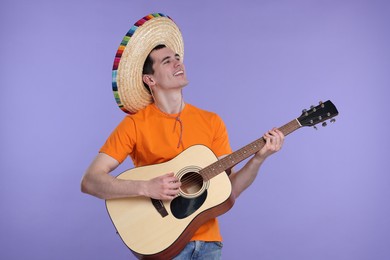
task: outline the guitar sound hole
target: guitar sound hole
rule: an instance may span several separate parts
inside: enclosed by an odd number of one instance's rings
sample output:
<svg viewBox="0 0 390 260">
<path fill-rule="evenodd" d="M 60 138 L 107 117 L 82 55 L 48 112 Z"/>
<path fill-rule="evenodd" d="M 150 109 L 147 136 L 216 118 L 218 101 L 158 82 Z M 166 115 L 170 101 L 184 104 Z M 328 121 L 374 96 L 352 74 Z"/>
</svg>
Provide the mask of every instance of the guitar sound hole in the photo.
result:
<svg viewBox="0 0 390 260">
<path fill-rule="evenodd" d="M 203 185 L 203 180 L 202 176 L 195 172 L 189 172 L 182 176 L 181 180 L 180 178 L 181 184 L 182 184 L 180 188 L 183 193 L 188 194 L 193 194 L 198 192 L 202 189 Z"/>
</svg>

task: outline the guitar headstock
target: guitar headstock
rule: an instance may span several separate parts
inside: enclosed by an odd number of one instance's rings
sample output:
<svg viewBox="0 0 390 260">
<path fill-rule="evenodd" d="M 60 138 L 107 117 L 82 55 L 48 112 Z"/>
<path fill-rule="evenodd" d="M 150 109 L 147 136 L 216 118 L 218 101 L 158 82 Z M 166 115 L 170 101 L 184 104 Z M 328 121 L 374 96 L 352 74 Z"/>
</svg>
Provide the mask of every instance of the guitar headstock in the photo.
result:
<svg viewBox="0 0 390 260">
<path fill-rule="evenodd" d="M 329 100 L 325 102 L 320 102 L 320 103 L 317 107 L 312 106 L 309 110 L 303 110 L 302 115 L 298 118 L 297 119 L 302 126 L 314 126 L 319 123 L 323 122 L 334 117 L 338 115 L 338 111 L 334 104 Z M 335 120 L 333 119 L 332 118 L 331 122 Z M 326 123 L 324 123 L 325 127 Z"/>
</svg>

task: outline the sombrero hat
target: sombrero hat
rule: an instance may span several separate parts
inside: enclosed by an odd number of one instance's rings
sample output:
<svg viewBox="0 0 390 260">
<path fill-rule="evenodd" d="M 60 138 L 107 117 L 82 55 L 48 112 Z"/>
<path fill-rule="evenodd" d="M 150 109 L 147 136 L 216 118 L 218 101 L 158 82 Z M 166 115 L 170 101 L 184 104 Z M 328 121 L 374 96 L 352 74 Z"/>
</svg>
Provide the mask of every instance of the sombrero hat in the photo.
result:
<svg viewBox="0 0 390 260">
<path fill-rule="evenodd" d="M 154 13 L 146 16 L 136 22 L 130 29 L 124 37 L 115 56 L 112 74 L 112 86 L 115 99 L 120 109 L 126 113 L 133 114 L 142 109 L 153 102 L 152 97 L 148 90 L 144 86 L 142 78 L 142 73 L 144 62 L 151 51 L 158 45 L 164 44 L 182 57 L 184 56 L 184 45 L 181 33 L 177 26 L 169 16 L 159 13 Z"/>
</svg>

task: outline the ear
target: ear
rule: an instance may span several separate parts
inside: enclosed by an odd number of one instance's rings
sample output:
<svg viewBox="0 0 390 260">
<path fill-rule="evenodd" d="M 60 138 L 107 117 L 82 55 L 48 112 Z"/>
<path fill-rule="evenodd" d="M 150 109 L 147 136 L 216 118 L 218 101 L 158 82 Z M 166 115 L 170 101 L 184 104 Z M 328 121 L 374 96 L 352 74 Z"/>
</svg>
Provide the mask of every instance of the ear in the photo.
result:
<svg viewBox="0 0 390 260">
<path fill-rule="evenodd" d="M 144 83 L 145 83 L 151 88 L 152 85 L 155 85 L 155 82 L 152 76 L 150 75 L 144 74 L 142 77 Z"/>
</svg>

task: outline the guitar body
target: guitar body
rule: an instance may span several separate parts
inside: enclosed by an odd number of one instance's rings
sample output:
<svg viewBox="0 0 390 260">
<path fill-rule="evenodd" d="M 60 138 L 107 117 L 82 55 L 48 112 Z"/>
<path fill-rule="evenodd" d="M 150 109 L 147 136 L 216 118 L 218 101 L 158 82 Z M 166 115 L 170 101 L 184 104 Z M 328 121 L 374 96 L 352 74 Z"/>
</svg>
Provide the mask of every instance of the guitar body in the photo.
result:
<svg viewBox="0 0 390 260">
<path fill-rule="evenodd" d="M 224 213 L 233 206 L 234 200 L 231 195 L 232 189 L 229 178 L 225 172 L 206 181 L 198 172 L 208 165 L 219 161 L 210 149 L 202 145 L 196 145 L 187 149 L 170 161 L 159 164 L 135 168 L 124 172 L 117 177 L 118 179 L 133 180 L 149 180 L 166 173 L 173 172 L 181 180 L 180 196 L 171 201 L 152 200 L 146 197 L 135 197 L 107 200 L 106 204 L 108 212 L 117 231 L 123 241 L 137 257 L 145 259 L 167 259 L 173 257 L 181 251 L 198 228 L 208 220 Z"/>
</svg>

